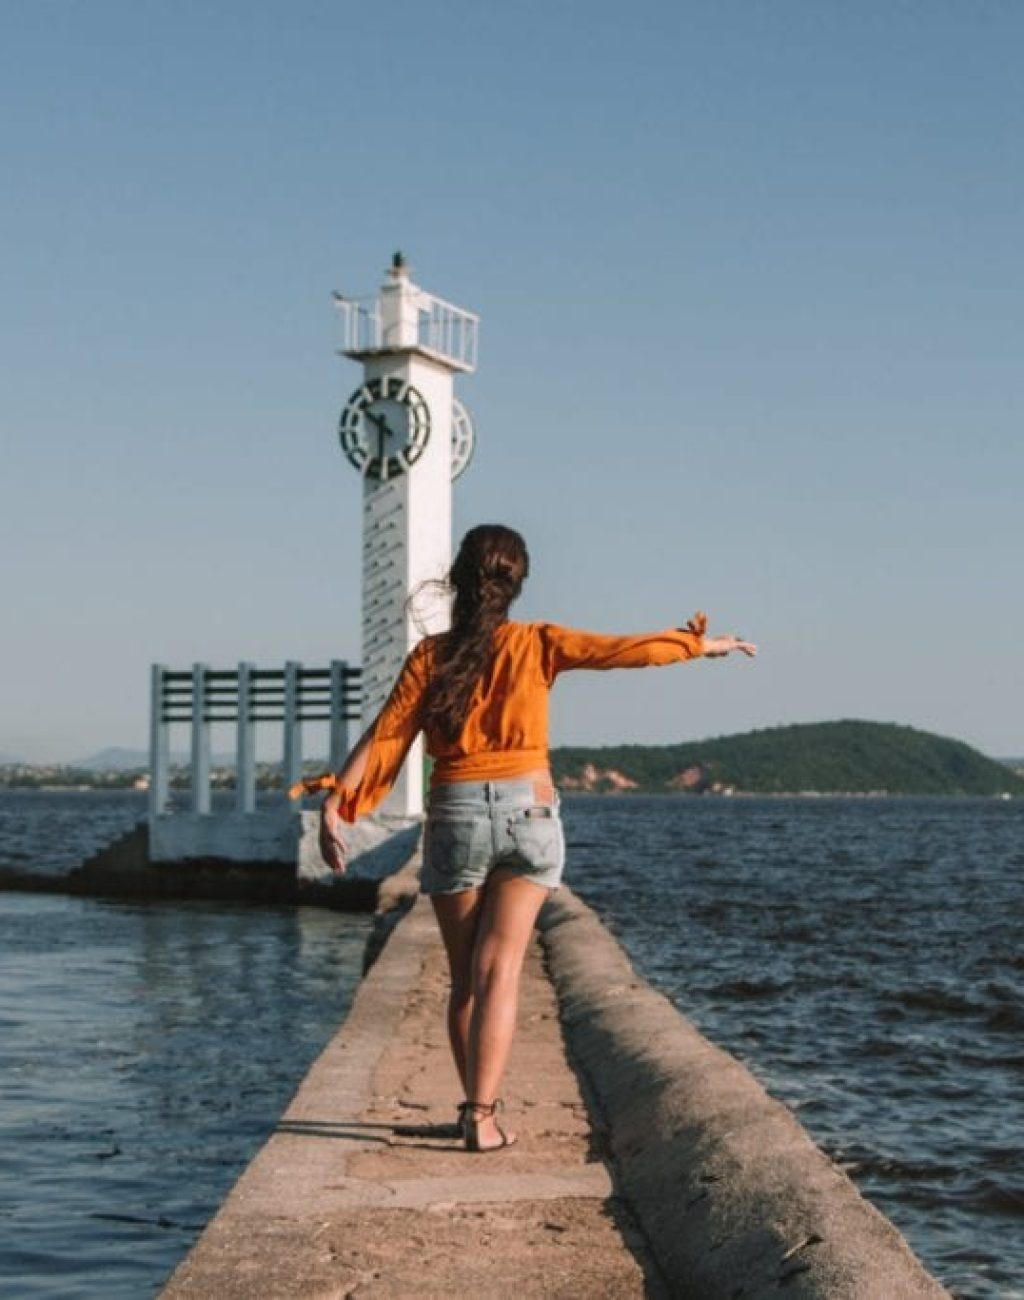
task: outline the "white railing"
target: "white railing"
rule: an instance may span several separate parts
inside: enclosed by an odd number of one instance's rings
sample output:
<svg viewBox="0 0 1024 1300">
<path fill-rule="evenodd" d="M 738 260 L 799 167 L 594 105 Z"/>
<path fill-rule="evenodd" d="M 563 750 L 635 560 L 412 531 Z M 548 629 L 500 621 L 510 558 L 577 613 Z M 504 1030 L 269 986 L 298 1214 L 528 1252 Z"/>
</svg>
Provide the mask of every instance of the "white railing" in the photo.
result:
<svg viewBox="0 0 1024 1300">
<path fill-rule="evenodd" d="M 330 729 L 330 767 L 339 768 L 349 750 L 349 722 L 358 721 L 362 712 L 362 671 L 344 661 L 332 660 L 328 667 L 310 668 L 292 660 L 281 669 L 260 669 L 246 661 L 235 669 L 213 670 L 200 662 L 185 670 L 171 670 L 159 664 L 151 668 L 151 704 L 150 823 L 167 813 L 170 783 L 170 725 L 187 723 L 191 731 L 191 802 L 193 814 L 211 813 L 211 726 L 216 723 L 236 724 L 236 811 L 249 814 L 256 811 L 255 724 L 273 722 L 283 723 L 283 769 L 285 790 L 301 776 L 301 723 L 328 722 Z"/>
<path fill-rule="evenodd" d="M 385 332 L 383 302 L 381 296 L 350 298 L 335 295 L 335 303 L 341 316 L 343 353 L 357 356 L 370 352 L 391 350 L 396 344 L 396 339 L 405 336 L 400 346 L 414 346 L 442 358 L 460 370 L 471 371 L 477 367 L 479 316 L 419 290 L 414 297 L 415 316 L 407 327 L 401 320 Z"/>
<path fill-rule="evenodd" d="M 359 353 L 379 350 L 382 345 L 382 329 L 381 306 L 379 297 L 351 299 L 336 294 L 334 300 L 341 316 L 342 332 L 342 351 L 346 353 Z"/>
<path fill-rule="evenodd" d="M 418 341 L 420 346 L 427 350 L 441 355 L 467 370 L 476 369 L 479 317 L 440 299 L 424 294 L 421 298 L 418 315 Z"/>
</svg>

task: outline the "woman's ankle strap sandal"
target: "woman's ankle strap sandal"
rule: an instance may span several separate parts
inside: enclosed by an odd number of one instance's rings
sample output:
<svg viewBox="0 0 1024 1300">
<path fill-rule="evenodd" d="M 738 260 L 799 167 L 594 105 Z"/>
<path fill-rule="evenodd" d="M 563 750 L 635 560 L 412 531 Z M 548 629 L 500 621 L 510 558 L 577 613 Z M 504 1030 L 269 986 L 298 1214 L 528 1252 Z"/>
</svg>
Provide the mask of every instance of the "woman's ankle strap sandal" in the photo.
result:
<svg viewBox="0 0 1024 1300">
<path fill-rule="evenodd" d="M 467 1100 L 459 1105 L 466 1149 L 470 1152 L 479 1153 L 501 1150 L 515 1143 L 516 1138 L 508 1133 L 497 1123 L 496 1116 L 505 1105 L 500 1098 L 491 1103 L 487 1104 Z M 494 1118 L 494 1127 L 501 1141 L 484 1146 L 480 1143 L 479 1125 L 480 1121 L 489 1118 Z"/>
</svg>

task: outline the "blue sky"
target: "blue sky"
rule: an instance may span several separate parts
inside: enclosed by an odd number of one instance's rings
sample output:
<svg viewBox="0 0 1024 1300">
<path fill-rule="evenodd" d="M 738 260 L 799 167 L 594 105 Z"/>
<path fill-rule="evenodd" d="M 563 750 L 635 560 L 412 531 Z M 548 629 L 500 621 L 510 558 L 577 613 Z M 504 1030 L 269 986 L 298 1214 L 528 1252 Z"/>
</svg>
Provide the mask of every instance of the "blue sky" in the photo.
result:
<svg viewBox="0 0 1024 1300">
<path fill-rule="evenodd" d="M 358 657 L 359 480 L 338 452 L 334 422 L 358 372 L 339 357 L 330 291 L 372 292 L 396 247 L 406 250 L 424 287 L 482 314 L 480 370 L 459 389 L 478 420 L 479 453 L 456 490 L 457 526 L 504 519 L 526 532 L 535 568 L 519 614 L 616 632 L 678 624 L 702 606 L 717 627 L 761 640 L 761 660 L 567 680 L 556 692 L 553 739 L 565 742 L 670 741 L 781 723 L 851 717 L 898 721 L 961 737 L 996 755 L 1024 753 L 1021 675 L 1022 302 L 1024 9 L 1013 3 L 805 2 L 394 4 L 35 0 L 0 4 L 2 473 L 0 535 L 5 561 L 0 753 L 69 759 L 108 743 L 145 744 L 148 664 Z"/>
</svg>

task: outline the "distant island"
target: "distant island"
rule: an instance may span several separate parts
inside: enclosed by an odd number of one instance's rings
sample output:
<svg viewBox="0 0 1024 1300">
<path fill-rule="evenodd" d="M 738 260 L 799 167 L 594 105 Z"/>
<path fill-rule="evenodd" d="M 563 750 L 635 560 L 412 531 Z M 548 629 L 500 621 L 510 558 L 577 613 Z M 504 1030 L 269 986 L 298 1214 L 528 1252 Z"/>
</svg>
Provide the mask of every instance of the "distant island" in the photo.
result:
<svg viewBox="0 0 1024 1300">
<path fill-rule="evenodd" d="M 710 739 L 658 746 L 557 747 L 550 753 L 556 783 L 563 791 L 588 793 L 775 794 L 1005 795 L 1024 796 L 1024 761 L 991 759 L 962 742 L 896 724 L 857 720 L 783 726 Z M 0 788 L 149 788 L 148 764 L 142 751 L 106 750 L 74 765 L 0 763 Z M 235 783 L 234 766 L 226 756 L 214 759 L 210 781 L 215 789 L 232 789 Z M 261 761 L 257 766 L 257 784 L 262 790 L 282 787 L 281 764 Z M 191 775 L 184 756 L 174 757 L 169 778 L 172 789 L 187 789 Z M 302 766 L 309 773 L 324 770 L 326 759 L 310 759 Z"/>
<path fill-rule="evenodd" d="M 972 795 L 1024 795 L 1024 772 L 985 756 L 967 744 L 897 724 L 860 721 L 841 721 L 776 727 L 700 741 L 658 746 L 558 747 L 551 754 L 555 782 L 562 790 L 594 792 L 658 792 L 779 794 L 798 793 Z"/>
</svg>

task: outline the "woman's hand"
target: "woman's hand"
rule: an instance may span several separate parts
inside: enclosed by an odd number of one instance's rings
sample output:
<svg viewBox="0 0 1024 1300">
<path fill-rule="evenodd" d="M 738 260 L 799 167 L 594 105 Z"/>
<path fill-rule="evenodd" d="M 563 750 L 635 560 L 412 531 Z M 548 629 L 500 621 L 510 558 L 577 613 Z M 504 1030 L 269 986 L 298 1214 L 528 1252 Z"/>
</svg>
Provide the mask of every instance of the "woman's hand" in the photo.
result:
<svg viewBox="0 0 1024 1300">
<path fill-rule="evenodd" d="M 323 858 L 334 874 L 344 874 L 346 867 L 346 848 L 341 831 L 342 822 L 338 809 L 338 801 L 335 795 L 327 795 L 320 808 L 319 847 Z"/>
<path fill-rule="evenodd" d="M 705 637 L 704 644 L 704 656 L 711 658 L 723 657 L 735 651 L 740 652 L 747 656 L 752 658 L 756 656 L 758 651 L 757 645 L 734 635 L 727 635 L 719 637 Z"/>
</svg>

